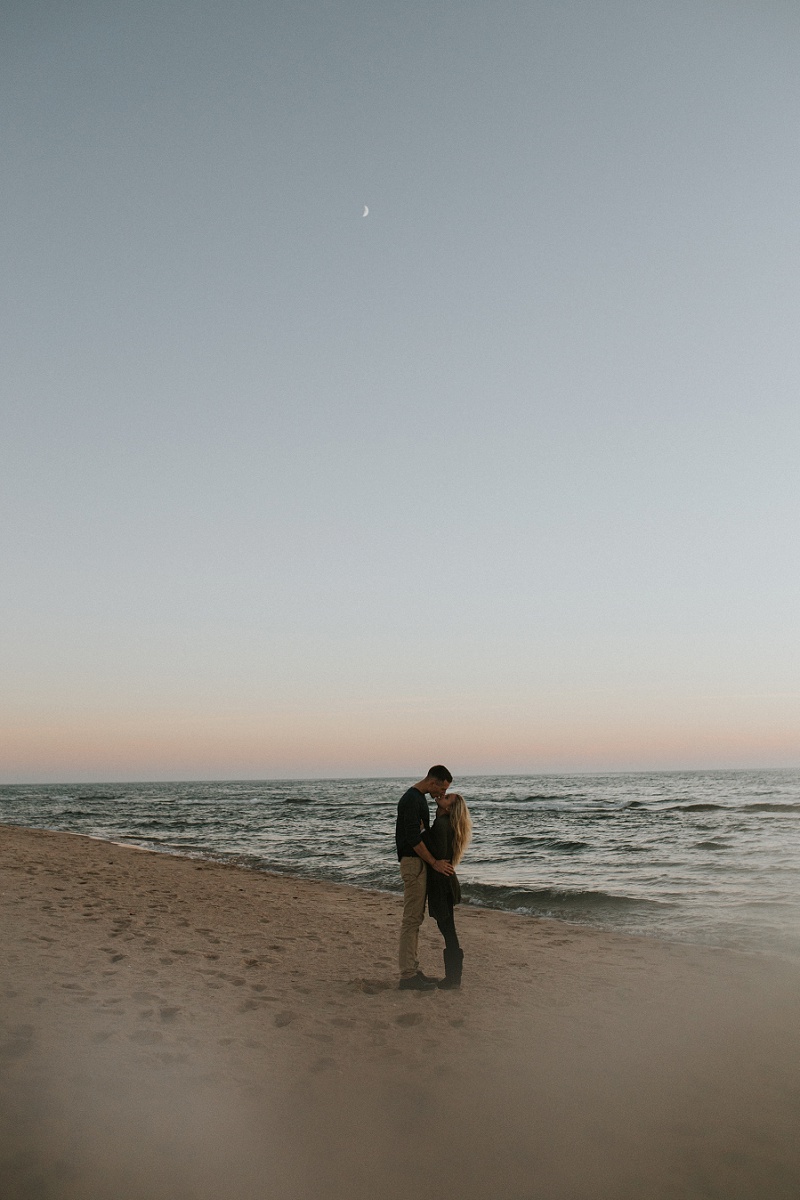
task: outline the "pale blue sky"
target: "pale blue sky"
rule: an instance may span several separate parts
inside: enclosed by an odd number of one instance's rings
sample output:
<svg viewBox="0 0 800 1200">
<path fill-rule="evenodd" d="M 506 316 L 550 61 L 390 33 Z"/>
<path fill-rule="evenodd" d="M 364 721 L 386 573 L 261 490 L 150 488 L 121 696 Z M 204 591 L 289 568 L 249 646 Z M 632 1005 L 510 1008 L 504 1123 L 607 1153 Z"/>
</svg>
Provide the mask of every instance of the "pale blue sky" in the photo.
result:
<svg viewBox="0 0 800 1200">
<path fill-rule="evenodd" d="M 433 755 L 466 771 L 800 763 L 800 693 L 797 445 L 800 432 L 800 12 L 790 3 L 463 3 L 200 3 L 9 3 L 1 19 L 3 528 L 0 779 L 181 777 L 412 772 Z"/>
</svg>

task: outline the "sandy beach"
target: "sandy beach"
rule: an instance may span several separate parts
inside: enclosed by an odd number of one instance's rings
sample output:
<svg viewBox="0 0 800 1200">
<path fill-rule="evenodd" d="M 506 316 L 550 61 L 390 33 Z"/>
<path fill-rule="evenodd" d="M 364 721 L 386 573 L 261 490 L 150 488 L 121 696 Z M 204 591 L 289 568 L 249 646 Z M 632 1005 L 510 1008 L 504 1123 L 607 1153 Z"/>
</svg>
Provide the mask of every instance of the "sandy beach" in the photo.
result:
<svg viewBox="0 0 800 1200">
<path fill-rule="evenodd" d="M 395 986 L 400 897 L 147 852 L 72 835 L 3 827 L 0 831 L 0 904 L 2 914 L 0 1194 L 7 1200 L 174 1200 L 402 1196 L 417 1188 L 444 1196 L 568 1200 L 796 1198 L 800 1191 L 799 966 L 778 959 L 606 934 L 565 924 L 461 906 L 457 919 L 466 956 L 461 992 L 400 993 Z M 422 969 L 441 973 L 440 937 L 433 921 L 422 932 Z"/>
</svg>

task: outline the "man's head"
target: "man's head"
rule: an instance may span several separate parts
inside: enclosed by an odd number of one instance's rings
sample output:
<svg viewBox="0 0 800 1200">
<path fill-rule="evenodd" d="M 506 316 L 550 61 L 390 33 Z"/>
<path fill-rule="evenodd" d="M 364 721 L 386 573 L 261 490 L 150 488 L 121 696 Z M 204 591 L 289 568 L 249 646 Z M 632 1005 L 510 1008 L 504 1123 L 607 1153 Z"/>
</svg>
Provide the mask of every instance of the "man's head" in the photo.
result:
<svg viewBox="0 0 800 1200">
<path fill-rule="evenodd" d="M 425 781 L 426 786 L 425 790 L 436 800 L 445 793 L 453 777 L 449 770 L 440 763 L 431 767 L 428 772 Z"/>
</svg>

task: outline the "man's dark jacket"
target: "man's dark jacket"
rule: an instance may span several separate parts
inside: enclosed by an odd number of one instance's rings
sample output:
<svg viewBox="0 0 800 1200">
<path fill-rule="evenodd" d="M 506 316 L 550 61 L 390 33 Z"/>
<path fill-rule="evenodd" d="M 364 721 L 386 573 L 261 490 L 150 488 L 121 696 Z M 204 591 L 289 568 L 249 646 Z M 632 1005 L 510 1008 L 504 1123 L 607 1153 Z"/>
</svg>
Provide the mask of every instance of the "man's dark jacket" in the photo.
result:
<svg viewBox="0 0 800 1200">
<path fill-rule="evenodd" d="M 401 797 L 398 806 L 396 829 L 396 843 L 398 860 L 410 856 L 416 856 L 414 848 L 422 839 L 422 834 L 430 828 L 430 819 L 427 799 L 416 787 L 412 787 Z"/>
</svg>

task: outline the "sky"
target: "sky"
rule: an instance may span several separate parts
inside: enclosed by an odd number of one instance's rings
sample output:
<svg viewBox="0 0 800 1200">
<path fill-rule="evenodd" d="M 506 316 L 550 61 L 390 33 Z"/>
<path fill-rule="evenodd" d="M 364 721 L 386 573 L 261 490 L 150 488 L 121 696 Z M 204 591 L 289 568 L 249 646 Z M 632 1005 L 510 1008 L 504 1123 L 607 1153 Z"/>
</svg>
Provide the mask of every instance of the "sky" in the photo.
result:
<svg viewBox="0 0 800 1200">
<path fill-rule="evenodd" d="M 292 0 L 132 0 L 10 0 L 0 9 L 1 313 L 0 782 L 415 775 L 441 760 L 456 774 L 800 766 L 800 555 L 797 454 L 800 437 L 800 10 L 788 0 Z"/>
</svg>

